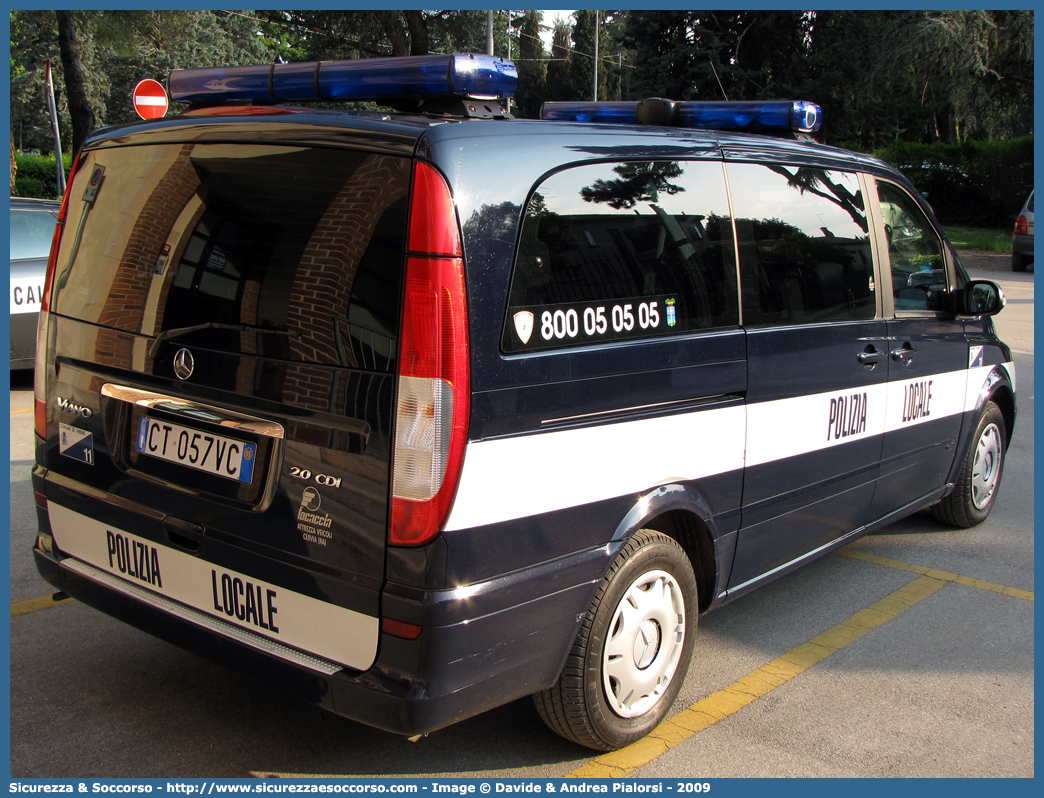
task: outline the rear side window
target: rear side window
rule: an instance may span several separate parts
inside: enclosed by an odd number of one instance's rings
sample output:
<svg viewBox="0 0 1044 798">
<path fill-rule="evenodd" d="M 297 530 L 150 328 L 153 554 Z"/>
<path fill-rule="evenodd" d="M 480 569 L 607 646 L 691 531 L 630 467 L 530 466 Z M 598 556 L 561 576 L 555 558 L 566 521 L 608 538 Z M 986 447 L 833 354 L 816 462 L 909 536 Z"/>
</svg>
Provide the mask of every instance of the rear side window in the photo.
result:
<svg viewBox="0 0 1044 798">
<path fill-rule="evenodd" d="M 876 314 L 875 284 L 867 214 L 857 174 L 813 168 L 768 164 L 729 164 L 727 170 L 734 203 L 742 285 L 743 323 L 747 326 L 807 323 L 829 320 L 853 320 L 873 318 Z"/>
<path fill-rule="evenodd" d="M 343 150 L 246 144 L 190 144 L 125 147 L 95 151 L 80 169 L 70 194 L 67 228 L 83 234 L 62 237 L 54 311 L 121 331 L 166 337 L 186 346 L 278 359 L 392 372 L 396 355 L 410 160 L 386 155 Z M 95 198 L 85 187 L 103 169 Z"/>
<path fill-rule="evenodd" d="M 677 334 L 738 324 L 737 280 L 730 219 L 722 166 L 716 162 L 639 161 L 583 165 L 556 173 L 539 184 L 525 207 L 502 338 L 502 351 L 513 353 L 615 340 Z"/>
</svg>

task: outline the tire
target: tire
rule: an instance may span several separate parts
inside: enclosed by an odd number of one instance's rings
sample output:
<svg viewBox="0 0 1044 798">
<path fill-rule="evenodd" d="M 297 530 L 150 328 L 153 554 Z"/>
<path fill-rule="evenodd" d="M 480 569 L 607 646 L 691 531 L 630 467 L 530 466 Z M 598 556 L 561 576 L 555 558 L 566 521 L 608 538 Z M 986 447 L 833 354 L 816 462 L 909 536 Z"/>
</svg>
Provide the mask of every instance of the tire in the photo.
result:
<svg viewBox="0 0 1044 798">
<path fill-rule="evenodd" d="M 985 406 L 978 422 L 972 444 L 968 452 L 953 491 L 931 509 L 936 519 L 960 528 L 967 528 L 977 525 L 987 518 L 994 504 L 1002 476 L 1005 452 L 1006 434 L 1004 417 L 997 405 L 990 400 Z"/>
<path fill-rule="evenodd" d="M 1013 272 L 1025 272 L 1027 268 L 1027 264 L 1024 256 L 1017 253 L 1013 253 L 1011 263 Z"/>
<path fill-rule="evenodd" d="M 676 541 L 654 530 L 639 530 L 620 550 L 592 603 L 556 684 L 533 697 L 541 718 L 555 733 L 589 748 L 605 751 L 621 748 L 645 736 L 666 717 L 683 682 L 691 659 L 698 611 L 697 585 L 690 561 Z"/>
</svg>

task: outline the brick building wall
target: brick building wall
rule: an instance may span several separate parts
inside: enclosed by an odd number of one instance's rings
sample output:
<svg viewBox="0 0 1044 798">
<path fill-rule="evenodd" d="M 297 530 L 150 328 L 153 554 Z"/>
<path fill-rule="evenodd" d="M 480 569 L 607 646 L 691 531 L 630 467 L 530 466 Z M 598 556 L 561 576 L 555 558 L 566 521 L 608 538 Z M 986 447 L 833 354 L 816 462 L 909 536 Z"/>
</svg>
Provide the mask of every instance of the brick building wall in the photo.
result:
<svg viewBox="0 0 1044 798">
<path fill-rule="evenodd" d="M 105 305 L 99 316 L 99 323 L 105 327 L 134 332 L 139 332 L 156 262 L 172 228 L 199 185 L 199 180 L 190 160 L 194 145 L 186 144 L 144 204 L 123 253 Z M 96 355 L 99 362 L 125 366 L 130 364 L 130 338 L 109 330 L 99 331 Z M 168 282 L 174 270 L 168 267 Z"/>
<path fill-rule="evenodd" d="M 409 161 L 374 154 L 364 160 L 333 202 L 314 232 L 304 252 L 292 287 L 288 318 L 289 328 L 300 335 L 290 340 L 294 358 L 319 363 L 338 363 L 339 359 L 334 328 L 337 319 L 346 320 L 355 275 L 376 226 L 385 210 L 404 196 L 408 182 Z M 335 411 L 345 406 L 345 379 L 336 387 L 332 383 L 334 371 L 292 363 L 287 369 L 283 394 L 286 401 L 311 409 Z M 342 327 L 346 365 L 356 366 L 344 323 Z M 316 443 L 328 445 L 325 439 Z"/>
</svg>

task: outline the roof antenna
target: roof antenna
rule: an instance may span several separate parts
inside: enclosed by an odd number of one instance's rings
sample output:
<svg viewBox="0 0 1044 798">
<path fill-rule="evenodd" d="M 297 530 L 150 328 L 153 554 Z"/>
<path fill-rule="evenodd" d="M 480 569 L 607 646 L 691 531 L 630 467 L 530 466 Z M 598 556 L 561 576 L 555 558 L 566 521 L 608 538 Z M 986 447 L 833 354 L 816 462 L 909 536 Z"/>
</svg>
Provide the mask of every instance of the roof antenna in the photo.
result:
<svg viewBox="0 0 1044 798">
<path fill-rule="evenodd" d="M 718 83 L 726 102 L 729 101 L 719 75 L 713 62 L 710 58 L 708 62 L 711 67 L 716 79 L 717 79 Z"/>
</svg>

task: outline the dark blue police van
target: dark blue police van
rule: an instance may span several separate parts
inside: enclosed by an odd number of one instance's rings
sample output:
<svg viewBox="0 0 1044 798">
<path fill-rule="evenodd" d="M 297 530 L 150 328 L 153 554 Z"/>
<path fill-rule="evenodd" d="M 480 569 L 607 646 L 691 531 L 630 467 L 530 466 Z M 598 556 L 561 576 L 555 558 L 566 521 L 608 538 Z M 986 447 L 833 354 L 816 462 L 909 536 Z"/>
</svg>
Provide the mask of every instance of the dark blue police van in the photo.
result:
<svg viewBox="0 0 1044 798">
<path fill-rule="evenodd" d="M 925 507 L 957 527 L 982 522 L 995 502 L 1016 413 L 1013 356 L 990 319 L 1004 304 L 997 284 L 970 280 L 923 199 L 898 172 L 877 160 L 812 142 L 821 110 L 806 102 L 546 104 L 541 120 L 512 120 L 500 104 L 518 80 L 510 61 L 467 55 L 173 71 L 168 90 L 188 110 L 176 117 L 96 132 L 77 155 L 48 268 L 36 365 L 36 561 L 43 577 L 66 594 L 177 644 L 268 677 L 333 712 L 401 734 L 425 733 L 529 694 L 552 730 L 589 747 L 612 750 L 642 737 L 668 714 L 689 665 L 699 615 L 856 538 Z M 373 100 L 399 111 L 327 111 L 300 102 Z"/>
</svg>

